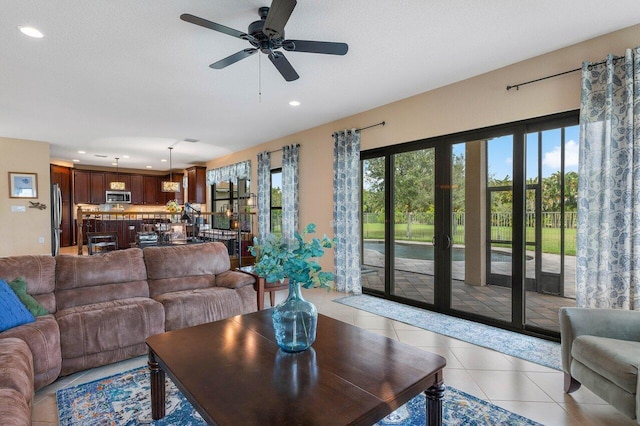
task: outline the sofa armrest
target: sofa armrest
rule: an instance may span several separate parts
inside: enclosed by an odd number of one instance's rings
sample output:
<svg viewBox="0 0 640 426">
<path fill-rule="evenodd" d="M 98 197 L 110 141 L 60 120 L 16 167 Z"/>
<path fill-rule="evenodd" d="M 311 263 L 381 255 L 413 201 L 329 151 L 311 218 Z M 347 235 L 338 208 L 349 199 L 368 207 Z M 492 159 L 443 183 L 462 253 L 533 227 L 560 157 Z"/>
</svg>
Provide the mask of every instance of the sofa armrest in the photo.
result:
<svg viewBox="0 0 640 426">
<path fill-rule="evenodd" d="M 559 309 L 559 316 L 561 332 L 561 347 L 563 368 L 564 372 L 570 374 L 571 356 L 571 349 L 574 339 L 582 335 L 590 335 L 622 340 L 640 341 L 640 312 L 627 310 L 565 307 Z"/>
<path fill-rule="evenodd" d="M 248 285 L 255 285 L 255 277 L 251 274 L 240 271 L 229 270 L 222 273 L 216 275 L 215 282 L 216 286 L 224 287 L 232 289 L 236 289 Z"/>
</svg>

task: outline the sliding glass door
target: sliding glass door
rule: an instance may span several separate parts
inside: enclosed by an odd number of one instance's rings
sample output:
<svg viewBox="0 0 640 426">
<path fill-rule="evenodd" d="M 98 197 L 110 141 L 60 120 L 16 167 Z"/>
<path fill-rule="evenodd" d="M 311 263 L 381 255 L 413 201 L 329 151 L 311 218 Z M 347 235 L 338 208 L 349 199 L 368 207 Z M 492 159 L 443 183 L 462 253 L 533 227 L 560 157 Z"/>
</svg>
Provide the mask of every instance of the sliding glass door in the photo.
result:
<svg viewBox="0 0 640 426">
<path fill-rule="evenodd" d="M 576 170 L 577 113 L 568 113 L 559 116 L 382 148 L 362 153 L 362 230 L 363 246 L 362 285 L 365 292 L 417 306 L 425 307 L 459 316 L 508 328 L 558 336 L 557 307 L 574 305 L 575 236 Z"/>
<path fill-rule="evenodd" d="M 393 155 L 390 159 L 392 171 L 393 191 L 393 250 L 392 260 L 394 278 L 390 291 L 392 295 L 429 304 L 434 304 L 434 281 L 435 259 L 434 241 L 435 213 L 435 148 L 426 148 Z"/>
<path fill-rule="evenodd" d="M 556 125 L 531 129 L 527 134 L 526 143 L 527 157 L 526 168 L 527 190 L 526 208 L 527 212 L 527 271 L 526 294 L 526 323 L 531 326 L 559 331 L 557 317 L 552 314 L 563 306 L 575 306 L 575 263 L 577 212 L 578 154 L 579 129 L 577 125 L 562 126 Z"/>
<path fill-rule="evenodd" d="M 374 156 L 362 160 L 362 186 L 363 190 L 362 209 L 362 229 L 363 247 L 362 284 L 364 289 L 389 296 L 415 301 L 422 304 L 434 304 L 435 250 L 435 206 L 436 153 L 434 147 L 383 156 Z"/>
<path fill-rule="evenodd" d="M 452 179 L 451 192 L 451 233 L 454 244 L 451 255 L 451 309 L 465 313 L 510 323 L 512 318 L 512 250 L 513 238 L 512 225 L 513 195 L 512 163 L 513 151 L 513 135 L 507 135 L 494 138 L 453 144 L 451 163 Z"/>
<path fill-rule="evenodd" d="M 385 251 L 388 231 L 386 225 L 386 163 L 384 157 L 375 157 L 362 160 L 362 217 L 361 221 L 362 227 L 362 244 L 363 250 L 361 258 L 362 259 L 361 276 L 362 287 L 366 290 L 382 294 L 385 294 L 386 270 L 387 261 Z"/>
</svg>

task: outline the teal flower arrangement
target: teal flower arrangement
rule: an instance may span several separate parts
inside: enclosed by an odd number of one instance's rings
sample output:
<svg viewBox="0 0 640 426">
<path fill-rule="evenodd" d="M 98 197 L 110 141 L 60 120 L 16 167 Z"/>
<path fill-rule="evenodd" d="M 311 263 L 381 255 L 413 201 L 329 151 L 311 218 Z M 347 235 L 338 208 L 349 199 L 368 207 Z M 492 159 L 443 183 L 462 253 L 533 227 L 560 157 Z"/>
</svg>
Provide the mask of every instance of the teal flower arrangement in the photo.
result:
<svg viewBox="0 0 640 426">
<path fill-rule="evenodd" d="M 335 281 L 335 275 L 331 272 L 324 272 L 319 264 L 315 259 L 322 257 L 326 249 L 333 248 L 336 240 L 329 239 L 325 234 L 322 239 L 314 237 L 308 241 L 303 240 L 305 235 L 315 233 L 315 224 L 311 223 L 300 233 L 296 232 L 294 242 L 291 246 L 283 242 L 282 238 L 270 234 L 261 241 L 254 236 L 254 245 L 249 248 L 250 253 L 258 259 L 253 269 L 256 274 L 265 278 L 267 282 L 276 282 L 289 278 L 290 282 L 299 283 L 305 288 L 320 287 L 330 288 L 329 283 Z"/>
</svg>

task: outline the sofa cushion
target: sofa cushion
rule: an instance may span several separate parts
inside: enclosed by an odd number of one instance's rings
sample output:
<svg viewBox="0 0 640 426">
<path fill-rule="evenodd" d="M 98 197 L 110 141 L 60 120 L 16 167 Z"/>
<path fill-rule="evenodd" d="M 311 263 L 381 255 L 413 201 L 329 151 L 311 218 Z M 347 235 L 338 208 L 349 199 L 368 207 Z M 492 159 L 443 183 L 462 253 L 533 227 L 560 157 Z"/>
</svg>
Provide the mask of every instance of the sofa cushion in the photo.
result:
<svg viewBox="0 0 640 426">
<path fill-rule="evenodd" d="M 34 317 L 20 300 L 13 290 L 9 286 L 5 280 L 0 279 L 0 332 L 7 330 L 20 325 L 35 321 Z"/>
<path fill-rule="evenodd" d="M 230 266 L 230 261 L 226 246 L 218 241 L 207 243 L 177 246 L 149 247 L 144 248 L 144 259 L 147 270 L 150 295 L 154 297 L 167 292 L 189 290 L 212 287 L 216 285 L 215 280 L 216 275 L 229 270 Z"/>
<path fill-rule="evenodd" d="M 11 288 L 16 294 L 20 300 L 31 313 L 35 317 L 49 314 L 49 311 L 37 302 L 32 296 L 27 293 L 27 284 L 24 278 L 20 277 L 8 283 Z"/>
<path fill-rule="evenodd" d="M 64 367 L 67 358 L 75 358 L 119 349 L 143 343 L 147 337 L 164 332 L 164 323 L 165 317 L 162 305 L 154 300 L 146 298 L 132 298 L 74 307 L 60 310 L 55 314 L 60 328 L 63 365 L 63 374 L 65 374 Z M 97 365 L 85 365 L 83 369 L 93 367 Z M 107 359 L 105 363 L 116 362 Z"/>
<path fill-rule="evenodd" d="M 58 324 L 52 314 L 37 317 L 35 322 L 10 329 L 0 334 L 0 338 L 17 338 L 24 341 L 29 346 L 33 361 L 34 386 L 35 390 L 39 389 L 54 382 L 60 374 L 62 360 L 60 348 L 60 334 Z"/>
<path fill-rule="evenodd" d="M 29 347 L 23 340 L 16 338 L 0 338 L 0 425 L 31 426 L 31 408 L 34 391 L 33 368 L 32 356 Z"/>
<path fill-rule="evenodd" d="M 53 293 L 55 286 L 55 271 L 56 259 L 49 255 L 26 255 L 24 256 L 13 256 L 0 258 L 0 278 L 4 279 L 8 282 L 12 281 L 19 277 L 23 277 L 27 284 L 27 293 L 31 295 L 52 314 L 56 311 L 55 299 Z"/>
<path fill-rule="evenodd" d="M 30 404 L 34 393 L 33 368 L 32 354 L 27 344 L 22 340 L 15 338 L 2 338 L 0 341 L 0 388 L 4 389 L 8 388 L 16 391 L 22 395 L 27 403 Z"/>
<path fill-rule="evenodd" d="M 231 289 L 236 289 L 248 285 L 254 285 L 256 280 L 254 276 L 250 274 L 238 271 L 232 271 L 230 270 L 217 275 L 216 276 L 216 285 L 222 287 L 230 288 Z"/>
<path fill-rule="evenodd" d="M 98 256 L 84 256 L 60 255 L 56 257 L 56 284 L 55 295 L 58 309 L 64 309 L 77 306 L 94 304 L 114 300 L 149 296 L 149 291 L 146 279 L 146 269 L 141 249 L 136 248 L 114 251 Z"/>
<path fill-rule="evenodd" d="M 640 342 L 620 340 L 597 336 L 581 335 L 574 340 L 572 347 L 571 354 L 575 359 L 600 375 L 606 378 L 631 394 L 635 394 L 638 381 L 638 366 L 640 362 Z"/>
<path fill-rule="evenodd" d="M 14 426 L 31 426 L 31 408 L 29 404 L 21 394 L 13 389 L 8 388 L 4 389 L 0 388 L 0 419 L 2 419 L 3 424 Z"/>
<path fill-rule="evenodd" d="M 255 292 L 252 287 L 248 287 L 252 293 L 249 304 L 245 303 L 241 294 L 235 290 L 219 287 L 202 289 L 187 290 L 162 294 L 154 298 L 164 306 L 166 320 L 165 327 L 166 331 L 170 331 L 201 324 L 255 311 Z"/>
</svg>

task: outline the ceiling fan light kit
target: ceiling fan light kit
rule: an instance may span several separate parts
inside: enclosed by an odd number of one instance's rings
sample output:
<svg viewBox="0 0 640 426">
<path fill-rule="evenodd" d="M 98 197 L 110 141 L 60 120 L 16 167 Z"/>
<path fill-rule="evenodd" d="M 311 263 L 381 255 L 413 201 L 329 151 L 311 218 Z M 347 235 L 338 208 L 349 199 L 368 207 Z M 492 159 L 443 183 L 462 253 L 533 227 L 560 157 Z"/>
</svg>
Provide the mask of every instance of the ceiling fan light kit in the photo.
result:
<svg viewBox="0 0 640 426">
<path fill-rule="evenodd" d="M 284 54 L 277 50 L 281 48 L 287 51 L 339 55 L 345 55 L 349 49 L 347 43 L 301 40 L 286 40 L 284 28 L 297 4 L 296 0 L 273 0 L 270 7 L 262 7 L 257 11 L 261 19 L 250 24 L 246 33 L 222 25 L 190 14 L 183 14 L 179 17 L 184 21 L 248 41 L 254 47 L 244 49 L 210 65 L 214 69 L 222 69 L 254 54 L 259 51 L 267 56 L 286 81 L 298 80 L 299 76 Z"/>
</svg>

